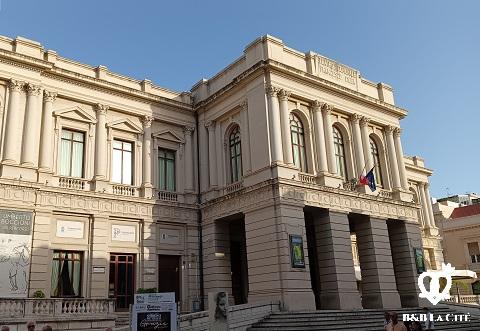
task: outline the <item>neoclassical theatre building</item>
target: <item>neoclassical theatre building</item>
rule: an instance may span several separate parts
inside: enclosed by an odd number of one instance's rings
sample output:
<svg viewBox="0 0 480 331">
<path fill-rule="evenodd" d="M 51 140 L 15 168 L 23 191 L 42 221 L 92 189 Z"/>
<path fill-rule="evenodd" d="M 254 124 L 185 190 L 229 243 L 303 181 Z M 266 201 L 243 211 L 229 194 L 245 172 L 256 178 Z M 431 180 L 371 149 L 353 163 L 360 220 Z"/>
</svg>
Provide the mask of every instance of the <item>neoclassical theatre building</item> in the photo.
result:
<svg viewBox="0 0 480 331">
<path fill-rule="evenodd" d="M 408 112 L 394 104 L 393 88 L 383 83 L 374 83 L 362 77 L 358 71 L 313 52 L 303 53 L 285 46 L 281 40 L 267 35 L 250 43 L 239 58 L 210 79 L 202 79 L 188 92 L 180 93 L 111 72 L 104 66 L 95 67 L 69 60 L 29 39 L 0 37 L 0 103 L 1 139 L 0 162 L 0 297 L 29 298 L 41 292 L 48 298 L 114 298 L 117 310 L 128 309 L 136 290 L 155 288 L 159 291 L 174 291 L 183 313 L 201 309 L 209 292 L 227 291 L 231 304 L 281 301 L 285 309 L 340 309 L 418 306 L 417 278 L 423 254 L 426 268 L 437 269 L 443 260 L 439 234 L 433 218 L 428 185 L 429 170 L 420 157 L 403 155 L 400 122 Z M 374 192 L 354 180 L 373 167 L 377 188 Z"/>
</svg>

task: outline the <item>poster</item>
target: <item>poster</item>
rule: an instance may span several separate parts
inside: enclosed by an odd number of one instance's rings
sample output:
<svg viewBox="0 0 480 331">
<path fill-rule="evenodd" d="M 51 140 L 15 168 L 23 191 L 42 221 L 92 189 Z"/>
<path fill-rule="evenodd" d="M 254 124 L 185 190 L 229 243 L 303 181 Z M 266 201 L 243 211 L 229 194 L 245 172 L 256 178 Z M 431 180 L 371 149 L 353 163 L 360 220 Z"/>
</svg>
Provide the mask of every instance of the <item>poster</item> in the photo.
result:
<svg viewBox="0 0 480 331">
<path fill-rule="evenodd" d="M 417 270 L 417 273 L 420 274 L 426 271 L 423 253 L 423 250 L 420 248 L 414 248 L 414 252 L 415 262 Z"/>
<path fill-rule="evenodd" d="M 299 235 L 290 235 L 290 239 L 291 259 L 291 263 L 293 268 L 305 268 L 305 263 L 303 247 L 303 237 Z"/>
<path fill-rule="evenodd" d="M 131 331 L 177 331 L 177 306 L 174 293 L 149 293 L 147 294 L 135 294 L 135 304 L 132 306 Z"/>
<path fill-rule="evenodd" d="M 27 297 L 28 285 L 29 279 L 32 233 L 33 213 L 29 212 L 10 210 L 0 210 L 0 296 L 4 297 L 21 298 Z"/>
</svg>

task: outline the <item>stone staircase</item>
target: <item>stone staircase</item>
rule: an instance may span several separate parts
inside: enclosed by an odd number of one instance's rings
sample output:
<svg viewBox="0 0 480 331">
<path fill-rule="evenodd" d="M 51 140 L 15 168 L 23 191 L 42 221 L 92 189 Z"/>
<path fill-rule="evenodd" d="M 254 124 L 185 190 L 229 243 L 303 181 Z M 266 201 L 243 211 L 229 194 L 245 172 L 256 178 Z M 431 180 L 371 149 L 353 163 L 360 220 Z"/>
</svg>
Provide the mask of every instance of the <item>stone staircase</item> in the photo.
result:
<svg viewBox="0 0 480 331">
<path fill-rule="evenodd" d="M 291 312 L 282 312 L 274 313 L 262 321 L 247 329 L 250 331 L 263 331 L 270 330 L 274 331 L 299 330 L 358 331 L 383 331 L 383 310 L 340 311 L 338 310 L 321 310 L 317 311 Z M 435 322 L 435 331 L 445 330 L 454 331 L 480 331 L 480 316 L 476 316 L 470 315 L 469 322 Z M 447 314 L 462 314 L 461 312 L 447 307 L 440 307 L 431 310 L 435 317 L 440 313 L 443 317 Z M 402 319 L 402 314 L 417 314 L 422 313 L 421 308 L 413 308 L 409 309 L 400 309 L 394 310 L 398 313 L 400 322 Z"/>
<path fill-rule="evenodd" d="M 120 327 L 129 326 L 129 312 L 116 312 L 116 316 L 115 325 L 116 328 Z"/>
</svg>

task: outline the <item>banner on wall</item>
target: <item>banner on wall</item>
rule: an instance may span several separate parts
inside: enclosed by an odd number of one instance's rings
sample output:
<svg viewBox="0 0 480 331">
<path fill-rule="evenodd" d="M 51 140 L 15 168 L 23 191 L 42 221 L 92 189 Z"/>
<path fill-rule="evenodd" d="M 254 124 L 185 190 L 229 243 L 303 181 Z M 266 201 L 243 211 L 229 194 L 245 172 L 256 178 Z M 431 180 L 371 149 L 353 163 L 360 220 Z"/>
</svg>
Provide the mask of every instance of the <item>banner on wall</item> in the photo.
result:
<svg viewBox="0 0 480 331">
<path fill-rule="evenodd" d="M 6 210 L 0 209 L 0 296 L 5 297 L 20 298 L 27 297 L 31 251 L 31 245 L 33 222 L 33 213 L 24 211 Z"/>
</svg>

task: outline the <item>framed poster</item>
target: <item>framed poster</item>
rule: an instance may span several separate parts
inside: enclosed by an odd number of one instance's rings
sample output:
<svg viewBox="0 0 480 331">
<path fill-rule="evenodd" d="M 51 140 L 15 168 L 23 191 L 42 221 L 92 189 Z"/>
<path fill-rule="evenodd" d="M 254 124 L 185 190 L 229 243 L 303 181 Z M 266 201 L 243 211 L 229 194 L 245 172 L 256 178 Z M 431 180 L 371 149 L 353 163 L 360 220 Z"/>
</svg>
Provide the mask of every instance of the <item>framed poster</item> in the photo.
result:
<svg viewBox="0 0 480 331">
<path fill-rule="evenodd" d="M 471 284 L 473 294 L 476 295 L 480 295 L 480 281 L 475 281 L 475 282 Z"/>
<path fill-rule="evenodd" d="M 417 273 L 420 274 L 426 271 L 425 263 L 424 259 L 423 250 L 420 248 L 414 248 L 414 254 L 416 267 L 417 269 Z"/>
<path fill-rule="evenodd" d="M 303 237 L 299 235 L 290 235 L 290 242 L 291 260 L 291 264 L 293 268 L 305 268 L 305 263 L 303 245 Z"/>
<path fill-rule="evenodd" d="M 161 302 L 157 304 L 139 304 L 137 303 L 132 306 L 132 320 L 131 331 L 177 331 L 177 323 L 176 302 Z"/>
</svg>

